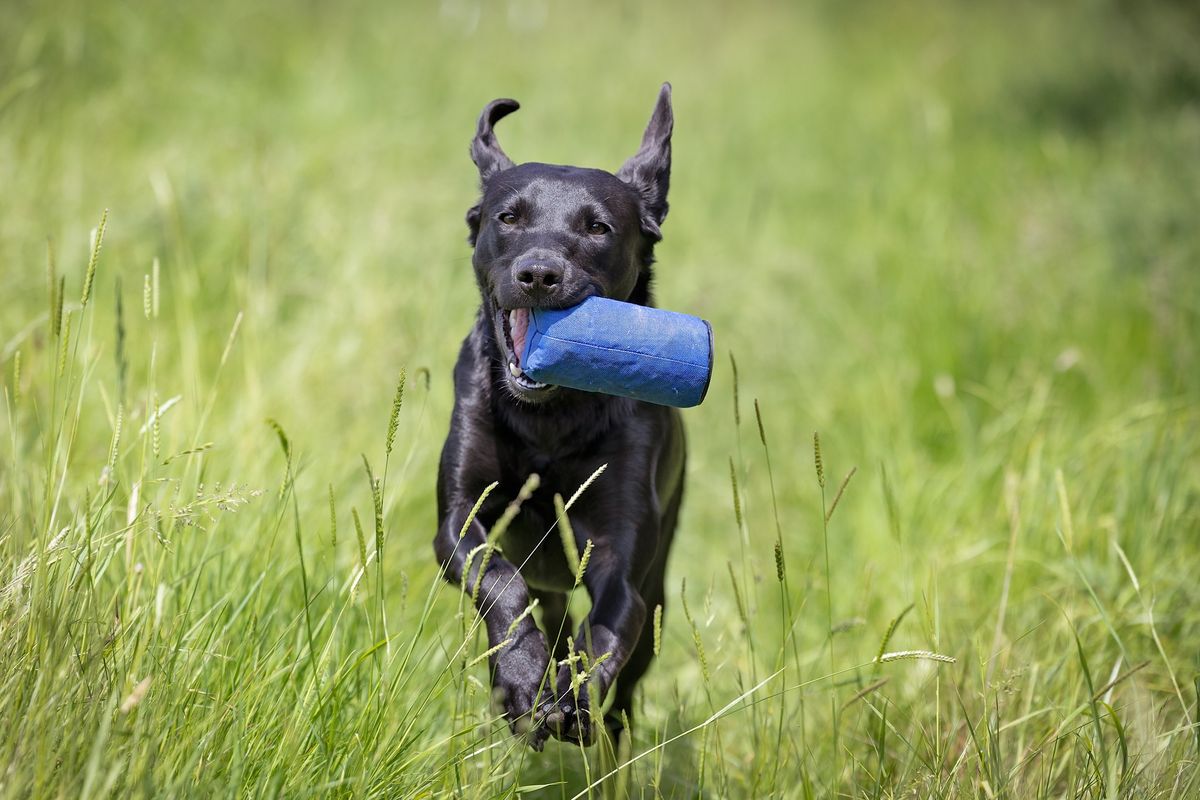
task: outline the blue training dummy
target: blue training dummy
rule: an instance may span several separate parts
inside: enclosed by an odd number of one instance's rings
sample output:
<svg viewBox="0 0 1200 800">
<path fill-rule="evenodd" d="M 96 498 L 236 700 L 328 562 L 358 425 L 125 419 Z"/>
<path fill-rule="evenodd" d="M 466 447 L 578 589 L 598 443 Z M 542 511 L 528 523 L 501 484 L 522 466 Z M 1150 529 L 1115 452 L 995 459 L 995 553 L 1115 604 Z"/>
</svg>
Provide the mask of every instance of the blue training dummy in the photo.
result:
<svg viewBox="0 0 1200 800">
<path fill-rule="evenodd" d="M 713 334 L 708 322 L 693 316 L 599 297 L 589 297 L 578 305 L 564 309 L 532 309 L 524 353 L 519 355 L 523 371 L 537 381 L 581 390 L 623 396 L 668 406 L 689 407 L 701 404 L 707 390 L 713 366 Z"/>
</svg>

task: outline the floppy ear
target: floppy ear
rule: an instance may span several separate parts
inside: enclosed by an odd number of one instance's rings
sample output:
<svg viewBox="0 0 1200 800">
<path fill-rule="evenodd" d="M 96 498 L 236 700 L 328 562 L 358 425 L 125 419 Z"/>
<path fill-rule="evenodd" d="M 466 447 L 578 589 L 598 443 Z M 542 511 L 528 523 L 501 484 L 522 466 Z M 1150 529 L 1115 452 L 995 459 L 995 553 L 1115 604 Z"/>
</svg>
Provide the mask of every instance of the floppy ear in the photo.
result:
<svg viewBox="0 0 1200 800">
<path fill-rule="evenodd" d="M 513 167 L 513 163 L 501 148 L 493 132 L 493 126 L 501 119 L 519 108 L 519 104 L 513 99 L 495 99 L 483 109 L 478 121 L 476 133 L 471 145 L 471 156 L 479 171 L 481 181 L 486 181 L 492 174 Z"/>
<path fill-rule="evenodd" d="M 671 138 L 673 130 L 673 113 L 671 101 L 671 85 L 665 82 L 661 88 L 654 111 L 644 133 L 640 148 L 616 173 L 617 177 L 629 184 L 638 191 L 642 198 L 642 230 L 655 241 L 662 238 L 660 227 L 668 211 L 667 197 L 669 185 L 671 158 Z"/>
</svg>

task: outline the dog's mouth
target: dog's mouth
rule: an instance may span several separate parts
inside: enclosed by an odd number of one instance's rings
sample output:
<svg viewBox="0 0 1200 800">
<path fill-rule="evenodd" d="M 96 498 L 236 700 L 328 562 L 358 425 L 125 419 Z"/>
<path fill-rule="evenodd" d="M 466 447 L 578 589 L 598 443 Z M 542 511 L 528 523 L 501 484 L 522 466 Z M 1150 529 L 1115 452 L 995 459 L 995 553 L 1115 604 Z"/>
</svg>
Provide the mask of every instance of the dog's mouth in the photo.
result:
<svg viewBox="0 0 1200 800">
<path fill-rule="evenodd" d="M 516 389 L 519 396 L 530 397 L 547 393 L 555 387 L 535 380 L 524 372 L 521 357 L 524 353 L 528 339 L 531 317 L 531 309 L 527 308 L 505 309 L 493 300 L 493 314 L 497 324 L 497 337 L 504 363 L 505 373 L 510 385 Z"/>
</svg>

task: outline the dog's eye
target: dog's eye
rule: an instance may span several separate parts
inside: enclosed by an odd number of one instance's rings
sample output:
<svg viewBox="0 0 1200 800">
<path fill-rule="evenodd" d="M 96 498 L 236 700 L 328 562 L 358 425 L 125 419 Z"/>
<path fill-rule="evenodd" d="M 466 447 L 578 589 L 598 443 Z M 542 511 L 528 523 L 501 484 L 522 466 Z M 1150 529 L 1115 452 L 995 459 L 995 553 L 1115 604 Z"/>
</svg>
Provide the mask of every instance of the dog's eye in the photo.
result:
<svg viewBox="0 0 1200 800">
<path fill-rule="evenodd" d="M 587 231 L 590 235 L 603 235 L 611 231 L 611 227 L 604 223 L 596 221 L 589 224 Z"/>
<path fill-rule="evenodd" d="M 517 215 L 511 212 L 503 212 L 498 215 L 498 220 L 505 225 L 514 225 L 518 220 Z"/>
</svg>

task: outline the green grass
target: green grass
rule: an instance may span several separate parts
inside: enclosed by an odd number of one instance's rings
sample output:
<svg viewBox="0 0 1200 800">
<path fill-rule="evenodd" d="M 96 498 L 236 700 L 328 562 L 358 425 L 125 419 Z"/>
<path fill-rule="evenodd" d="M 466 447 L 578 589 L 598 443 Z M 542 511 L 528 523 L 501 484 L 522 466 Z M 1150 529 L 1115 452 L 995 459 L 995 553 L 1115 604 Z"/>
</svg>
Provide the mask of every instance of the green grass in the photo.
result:
<svg viewBox="0 0 1200 800">
<path fill-rule="evenodd" d="M 1181 4 L 750 5 L 735 12 L 677 4 L 444 3 L 428 9 L 391 4 L 113 4 L 16 1 L 0 23 L 0 358 L 3 374 L 0 474 L 0 795 L 5 797 L 518 796 L 753 797 L 1194 797 L 1200 789 L 1196 693 L 1200 664 L 1200 99 L 1199 16 Z M 616 167 L 633 151 L 661 80 L 674 82 L 677 120 L 670 216 L 658 254 L 659 303 L 711 319 L 721 354 L 707 403 L 685 414 L 690 433 L 689 491 L 671 564 L 658 661 L 641 686 L 638 725 L 629 750 L 521 747 L 489 708 L 484 640 L 462 592 L 437 580 L 432 553 L 435 467 L 452 400 L 450 368 L 476 305 L 463 217 L 477 186 L 466 148 L 479 109 L 494 96 L 515 96 L 525 105 L 498 132 L 513 158 Z M 108 209 L 102 245 L 88 237 Z M 408 379 L 391 422 L 399 372 Z"/>
</svg>

